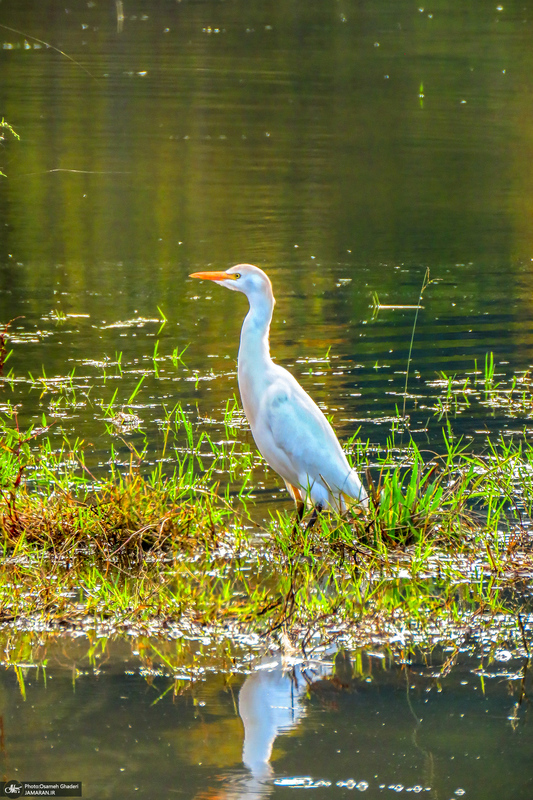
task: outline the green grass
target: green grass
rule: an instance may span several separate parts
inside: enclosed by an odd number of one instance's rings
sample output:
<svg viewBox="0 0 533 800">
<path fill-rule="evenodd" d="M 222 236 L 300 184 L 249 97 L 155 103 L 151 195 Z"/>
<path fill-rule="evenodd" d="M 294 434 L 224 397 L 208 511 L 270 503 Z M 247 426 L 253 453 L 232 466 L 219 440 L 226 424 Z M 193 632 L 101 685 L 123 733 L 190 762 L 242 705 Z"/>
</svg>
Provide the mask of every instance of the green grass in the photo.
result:
<svg viewBox="0 0 533 800">
<path fill-rule="evenodd" d="M 2 416 L 0 446 L 0 527 L 3 555 L 0 571 L 0 622 L 3 626 L 54 631 L 104 629 L 110 635 L 127 632 L 164 638 L 169 630 L 216 631 L 239 635 L 251 631 L 267 640 L 285 635 L 305 646 L 342 635 L 429 644 L 437 625 L 440 641 L 457 641 L 458 630 L 471 631 L 523 613 L 528 601 L 520 588 L 533 574 L 529 523 L 533 509 L 533 446 L 526 441 L 492 443 L 483 455 L 470 454 L 462 443 L 443 438 L 442 455 L 422 453 L 413 440 L 402 446 L 400 459 L 394 436 L 381 452 L 360 443 L 353 453 L 357 468 L 366 475 L 371 497 L 368 514 L 355 511 L 347 519 L 324 514 L 313 528 L 295 527 L 293 514 L 279 511 L 266 526 L 253 521 L 254 507 L 250 498 L 256 457 L 251 447 L 236 446 L 232 427 L 241 410 L 234 401 L 225 407 L 226 444 L 214 443 L 204 429 L 198 435 L 180 405 L 167 412 L 161 427 L 163 435 L 157 466 L 147 469 L 142 452 L 129 445 L 129 464 L 118 469 L 113 451 L 117 427 L 115 407 L 106 408 L 103 423 L 110 438 L 110 476 L 97 479 L 85 465 L 86 443 L 55 436 L 45 424 L 39 429 L 19 430 L 16 411 L 7 407 Z"/>
<path fill-rule="evenodd" d="M 207 420 L 195 425 L 182 405 L 159 409 L 155 440 L 149 441 L 137 405 L 149 372 L 157 377 L 162 359 L 157 339 L 146 370 L 131 369 L 124 403 L 113 381 L 125 371 L 121 352 L 99 364 L 104 383 L 112 382 L 112 393 L 105 399 L 89 399 L 90 385 L 75 375 L 18 377 L 10 370 L 3 379 L 6 389 L 21 385 L 47 399 L 40 427 L 21 428 L 16 407 L 4 403 L 0 413 L 0 627 L 7 637 L 14 629 L 34 632 L 78 631 L 169 638 L 184 632 L 201 636 L 207 629 L 216 637 L 256 636 L 266 643 L 285 636 L 304 647 L 344 636 L 354 641 L 406 646 L 448 642 L 455 646 L 462 636 L 521 641 L 531 604 L 528 584 L 533 576 L 533 446 L 526 435 L 485 441 L 481 450 L 454 437 L 452 421 L 475 401 L 492 414 L 503 409 L 508 417 L 527 417 L 533 405 L 532 379 L 528 372 L 508 379 L 496 373 L 492 353 L 486 356 L 484 370 L 465 376 L 440 375 L 429 388 L 435 393 L 427 410 L 442 422 L 443 440 L 437 452 L 423 450 L 409 434 L 409 417 L 398 411 L 385 447 L 358 440 L 356 432 L 348 444 L 349 455 L 369 489 L 369 511 L 353 510 L 345 518 L 323 513 L 314 527 L 295 526 L 294 514 L 278 505 L 267 523 L 252 494 L 264 467 L 253 445 L 239 433 L 244 415 L 236 399 L 228 401 L 218 424 L 222 439 L 214 441 Z M 89 402 L 102 429 L 98 442 L 99 459 L 94 459 L 92 443 L 70 438 L 60 429 L 60 417 Z M 0 333 L 0 375 L 8 358 L 9 324 Z M 173 367 L 183 366 L 184 349 L 171 354 Z M 160 309 L 157 324 L 164 326 L 167 318 Z"/>
</svg>

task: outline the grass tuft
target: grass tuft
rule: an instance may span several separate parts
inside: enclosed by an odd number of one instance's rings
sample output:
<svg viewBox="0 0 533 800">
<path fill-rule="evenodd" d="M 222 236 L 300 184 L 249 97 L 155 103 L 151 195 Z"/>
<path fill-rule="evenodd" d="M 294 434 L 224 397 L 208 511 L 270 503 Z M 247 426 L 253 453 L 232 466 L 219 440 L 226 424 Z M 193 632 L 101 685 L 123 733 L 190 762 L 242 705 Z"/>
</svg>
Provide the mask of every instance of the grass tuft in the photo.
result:
<svg viewBox="0 0 533 800">
<path fill-rule="evenodd" d="M 533 576 L 533 445 L 525 439 L 489 441 L 483 453 L 471 453 L 465 444 L 445 434 L 441 453 L 422 451 L 413 440 L 399 446 L 393 435 L 383 449 L 359 442 L 354 447 L 355 467 L 367 476 L 370 500 L 368 513 L 354 508 L 346 518 L 323 513 L 314 527 L 296 525 L 291 511 L 279 510 L 268 525 L 255 523 L 251 494 L 257 462 L 253 449 L 235 438 L 242 414 L 235 400 L 224 409 L 225 439 L 215 443 L 204 424 L 197 429 L 181 406 L 165 410 L 158 424 L 159 450 L 155 463 L 147 464 L 144 434 L 139 423 L 134 446 L 126 429 L 135 393 L 118 411 L 115 396 L 101 408 L 110 454 L 106 474 L 96 476 L 86 464 L 90 443 L 70 440 L 44 417 L 40 426 L 21 429 L 16 409 L 7 404 L 0 415 L 0 528 L 3 557 L 0 567 L 0 625 L 20 630 L 133 632 L 137 635 L 177 636 L 177 632 L 211 629 L 226 636 L 292 637 L 304 647 L 344 636 L 371 638 L 371 629 L 381 641 L 430 642 L 439 630 L 439 641 L 455 642 L 460 631 L 511 616 L 527 619 L 531 594 L 524 588 Z M 499 391 L 488 359 L 485 385 L 493 392 Z"/>
</svg>

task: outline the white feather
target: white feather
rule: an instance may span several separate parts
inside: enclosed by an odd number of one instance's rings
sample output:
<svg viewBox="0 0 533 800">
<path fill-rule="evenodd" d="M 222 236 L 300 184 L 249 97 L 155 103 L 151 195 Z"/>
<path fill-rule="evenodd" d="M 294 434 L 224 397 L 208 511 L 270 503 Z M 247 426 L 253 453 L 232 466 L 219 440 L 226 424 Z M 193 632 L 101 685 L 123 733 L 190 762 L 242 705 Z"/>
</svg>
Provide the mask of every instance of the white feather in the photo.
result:
<svg viewBox="0 0 533 800">
<path fill-rule="evenodd" d="M 243 292 L 248 298 L 250 307 L 242 327 L 238 360 L 238 379 L 243 406 L 258 448 L 269 465 L 282 477 L 295 500 L 303 499 L 309 504 L 332 508 L 342 513 L 350 502 L 367 506 L 367 495 L 356 472 L 350 466 L 332 427 L 321 410 L 290 373 L 272 361 L 269 348 L 269 329 L 275 302 L 269 278 L 263 271 L 252 265 L 242 264 L 231 268 L 224 273 L 198 273 L 194 276 L 215 280 L 230 289 Z"/>
</svg>

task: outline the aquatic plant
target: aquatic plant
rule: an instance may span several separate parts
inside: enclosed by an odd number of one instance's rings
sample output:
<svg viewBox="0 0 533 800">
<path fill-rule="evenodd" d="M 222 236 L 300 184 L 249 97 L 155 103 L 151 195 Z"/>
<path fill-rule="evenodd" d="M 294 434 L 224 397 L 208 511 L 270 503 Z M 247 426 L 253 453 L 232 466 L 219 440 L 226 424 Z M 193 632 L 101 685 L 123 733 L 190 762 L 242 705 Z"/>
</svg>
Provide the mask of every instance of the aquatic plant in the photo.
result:
<svg viewBox="0 0 533 800">
<path fill-rule="evenodd" d="M 412 442 L 398 463 L 393 439 L 377 459 L 369 447 L 358 447 L 358 462 L 367 461 L 371 501 L 368 514 L 347 518 L 325 514 L 315 529 L 296 528 L 291 514 L 279 511 L 266 528 L 251 522 L 249 499 L 254 454 L 214 443 L 204 431 L 197 441 L 184 409 L 177 407 L 166 415 L 160 461 L 147 475 L 143 468 L 143 454 L 130 445 L 129 464 L 118 466 L 111 452 L 111 477 L 97 480 L 85 464 L 86 442 L 66 440 L 52 445 L 50 426 L 20 431 L 16 410 L 8 409 L 2 416 L 0 463 L 0 527 L 4 557 L 0 571 L 0 619 L 7 624 L 24 619 L 48 628 L 108 625 L 111 630 L 164 630 L 165 625 L 231 625 L 234 631 L 251 629 L 272 637 L 284 629 L 306 641 L 318 632 L 324 638 L 373 616 L 386 628 L 393 619 L 420 632 L 446 618 L 523 608 L 516 590 L 532 573 L 529 529 L 526 520 L 533 507 L 533 446 L 498 443 L 485 456 L 471 456 L 460 443 L 446 443 L 446 455 L 427 460 Z M 237 408 L 234 402 L 226 407 L 225 417 L 229 432 Z M 242 484 L 231 483 L 220 489 L 220 468 Z M 185 435 L 189 446 L 184 450 L 175 444 Z"/>
<path fill-rule="evenodd" d="M 46 410 L 38 424 L 21 423 L 20 408 L 7 400 L 0 410 L 0 529 L 3 557 L 0 567 L 0 624 L 41 629 L 131 631 L 164 636 L 166 631 L 212 628 L 238 635 L 251 632 L 269 641 L 283 634 L 305 645 L 339 635 L 367 636 L 377 624 L 385 642 L 402 632 L 403 641 L 429 642 L 433 631 L 466 631 L 473 621 L 527 613 L 529 597 L 523 586 L 532 576 L 533 446 L 526 436 L 486 439 L 483 450 L 453 436 L 452 422 L 468 402 L 503 404 L 510 415 L 530 412 L 532 380 L 526 372 L 509 383 L 495 373 L 490 356 L 484 373 L 461 377 L 443 375 L 429 387 L 434 394 L 434 414 L 445 420 L 441 447 L 426 451 L 409 434 L 409 426 L 399 413 L 383 446 L 360 439 L 356 430 L 348 443 L 347 455 L 368 486 L 369 508 L 344 515 L 325 513 L 311 529 L 278 503 L 265 522 L 265 504 L 257 504 L 257 485 L 264 475 L 265 464 L 242 434 L 244 414 L 236 397 L 226 402 L 216 421 L 200 417 L 196 423 L 183 405 L 158 405 L 157 418 L 148 432 L 139 398 L 164 358 L 156 339 L 146 368 L 132 370 L 119 353 L 93 365 L 112 386 L 106 397 L 92 397 L 86 380 L 74 370 L 64 376 L 32 375 L 22 381 L 11 369 L 4 377 L 4 387 L 38 392 Z M 87 403 L 102 426 L 97 447 L 62 427 L 63 415 Z M 2 363 L 9 357 L 9 326 L 0 339 Z M 183 363 L 183 348 L 168 357 L 191 377 Z M 129 382 L 114 385 L 129 370 Z M 154 324 L 165 325 L 162 311 Z"/>
</svg>

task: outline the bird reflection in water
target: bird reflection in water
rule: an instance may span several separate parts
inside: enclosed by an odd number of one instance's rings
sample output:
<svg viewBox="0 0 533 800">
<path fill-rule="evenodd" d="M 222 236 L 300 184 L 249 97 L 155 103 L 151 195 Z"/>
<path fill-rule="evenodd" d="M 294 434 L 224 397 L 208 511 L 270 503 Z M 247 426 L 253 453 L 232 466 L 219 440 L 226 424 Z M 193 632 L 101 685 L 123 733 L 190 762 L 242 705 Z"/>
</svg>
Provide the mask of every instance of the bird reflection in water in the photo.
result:
<svg viewBox="0 0 533 800">
<path fill-rule="evenodd" d="M 270 762 L 274 743 L 277 737 L 294 729 L 305 715 L 306 708 L 303 699 L 309 689 L 315 682 L 323 680 L 333 672 L 332 662 L 311 661 L 281 655 L 264 657 L 256 665 L 254 670 L 245 680 L 240 690 L 238 700 L 238 711 L 244 726 L 244 737 L 242 760 L 247 771 L 226 775 L 217 788 L 211 788 L 197 796 L 195 800 L 238 800 L 242 798 L 253 800 L 269 797 L 273 790 L 274 770 Z"/>
</svg>

